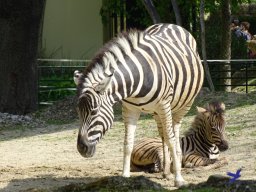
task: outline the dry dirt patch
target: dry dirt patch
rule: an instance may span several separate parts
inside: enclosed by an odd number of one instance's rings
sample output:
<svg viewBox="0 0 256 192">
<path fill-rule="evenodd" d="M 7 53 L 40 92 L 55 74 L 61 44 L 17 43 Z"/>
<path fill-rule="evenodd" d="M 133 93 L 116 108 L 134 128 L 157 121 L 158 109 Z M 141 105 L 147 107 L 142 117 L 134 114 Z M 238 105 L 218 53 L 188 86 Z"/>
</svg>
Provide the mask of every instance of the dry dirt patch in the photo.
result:
<svg viewBox="0 0 256 192">
<path fill-rule="evenodd" d="M 88 183 L 97 180 L 106 176 L 117 176 L 121 174 L 122 168 L 123 140 L 124 133 L 123 128 L 123 123 L 117 120 L 113 127 L 98 145 L 96 154 L 93 158 L 87 159 L 80 156 L 76 148 L 76 142 L 78 122 L 64 125 L 51 125 L 43 128 L 23 129 L 24 130 L 1 131 L 0 136 L 0 191 L 9 192 L 13 192 L 23 190 L 30 188 L 38 188 L 47 189 L 67 185 L 71 183 Z M 227 112 L 228 125 L 233 130 L 227 128 L 230 144 L 230 149 L 221 155 L 228 158 L 230 163 L 226 166 L 219 169 L 208 171 L 195 171 L 191 169 L 183 170 L 183 177 L 190 183 L 198 183 L 206 181 L 209 176 L 213 174 L 217 174 L 226 175 L 227 171 L 235 172 L 237 169 L 242 168 L 241 175 L 241 180 L 256 180 L 256 139 L 256 113 L 255 108 L 238 109 L 240 110 L 232 109 Z M 159 184 L 164 188 L 173 190 L 173 180 L 169 181 L 162 178 L 161 174 L 132 173 L 132 177 L 142 175 Z M 140 121 L 137 133 L 137 138 L 141 137 L 145 134 L 150 135 L 154 135 L 156 131 L 154 120 L 146 120 Z M 187 117 L 185 121 L 189 124 L 193 117 Z M 233 118 L 238 112 L 244 115 Z M 247 121 L 244 121 L 246 115 Z M 239 128 L 236 130 L 236 124 Z"/>
</svg>

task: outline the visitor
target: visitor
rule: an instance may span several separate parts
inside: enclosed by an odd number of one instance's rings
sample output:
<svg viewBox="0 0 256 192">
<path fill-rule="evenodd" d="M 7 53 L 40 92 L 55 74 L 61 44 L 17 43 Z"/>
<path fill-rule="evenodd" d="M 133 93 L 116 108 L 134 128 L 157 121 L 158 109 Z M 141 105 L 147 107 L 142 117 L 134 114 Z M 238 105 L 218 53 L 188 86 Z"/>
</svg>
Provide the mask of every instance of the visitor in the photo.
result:
<svg viewBox="0 0 256 192">
<path fill-rule="evenodd" d="M 240 26 L 234 24 L 236 23 L 232 23 L 231 28 L 232 32 L 233 30 L 235 34 L 239 39 L 239 37 L 243 37 L 246 41 L 249 40 L 253 39 L 252 38 L 252 35 L 249 33 L 250 23 L 245 21 L 246 22 L 242 22 L 241 21 Z"/>
</svg>

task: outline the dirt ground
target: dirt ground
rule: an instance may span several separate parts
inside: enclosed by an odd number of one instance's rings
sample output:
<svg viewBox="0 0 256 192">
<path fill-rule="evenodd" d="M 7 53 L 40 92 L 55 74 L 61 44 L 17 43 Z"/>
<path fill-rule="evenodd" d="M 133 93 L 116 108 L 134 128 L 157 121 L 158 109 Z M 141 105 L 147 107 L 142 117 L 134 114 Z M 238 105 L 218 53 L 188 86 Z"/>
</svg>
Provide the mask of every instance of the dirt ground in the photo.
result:
<svg viewBox="0 0 256 192">
<path fill-rule="evenodd" d="M 121 175 L 122 169 L 123 139 L 123 130 L 115 125 L 98 145 L 96 154 L 93 158 L 85 159 L 77 152 L 76 145 L 76 141 L 79 123 L 75 123 L 62 125 L 52 125 L 42 128 L 29 129 L 6 131 L 0 131 L 0 191 L 7 192 L 14 192 L 24 190 L 31 188 L 38 188 L 45 189 L 67 185 L 71 183 L 89 183 L 105 176 L 114 176 Z M 240 168 L 242 168 L 240 180 L 256 180 L 256 136 L 255 132 L 256 122 L 256 113 L 249 113 L 252 117 L 250 128 L 243 131 L 229 133 L 229 142 L 230 146 L 229 150 L 220 155 L 225 156 L 229 160 L 229 164 L 219 169 L 208 171 L 194 171 L 190 169 L 182 171 L 184 179 L 190 183 L 198 183 L 206 181 L 210 175 L 217 174 L 226 175 L 227 171 L 235 172 Z M 133 176 L 143 175 L 167 189 L 176 189 L 173 185 L 173 180 L 163 179 L 161 174 L 148 174 L 140 172 L 130 174 Z M 122 122 L 114 122 L 118 124 Z"/>
</svg>

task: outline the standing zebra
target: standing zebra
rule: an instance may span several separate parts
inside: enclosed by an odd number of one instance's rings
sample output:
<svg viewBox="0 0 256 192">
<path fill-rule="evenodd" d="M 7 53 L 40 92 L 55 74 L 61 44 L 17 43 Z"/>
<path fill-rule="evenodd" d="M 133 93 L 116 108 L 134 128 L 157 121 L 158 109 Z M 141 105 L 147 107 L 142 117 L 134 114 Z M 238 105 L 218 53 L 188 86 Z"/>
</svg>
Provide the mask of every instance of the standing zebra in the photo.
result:
<svg viewBox="0 0 256 192">
<path fill-rule="evenodd" d="M 112 125 L 114 116 L 113 113 L 113 106 L 117 101 L 122 101 L 123 110 L 122 110 L 125 128 L 123 171 L 122 175 L 125 177 L 130 177 L 130 158 L 133 147 L 136 124 L 142 111 L 153 114 L 156 121 L 159 133 L 165 146 L 165 152 L 164 157 L 165 161 L 164 170 L 164 174 L 168 175 L 170 171 L 170 161 L 166 144 L 170 149 L 170 153 L 173 160 L 173 167 L 175 174 L 175 186 L 183 186 L 185 182 L 181 175 L 181 151 L 179 143 L 179 129 L 182 118 L 190 108 L 203 83 L 204 78 L 204 74 L 200 59 L 196 49 L 196 41 L 188 31 L 176 25 L 168 24 L 156 24 L 151 26 L 144 31 L 139 31 L 135 30 L 128 33 L 124 33 L 119 36 L 105 45 L 92 61 L 90 65 L 82 72 L 74 71 L 74 80 L 77 86 L 78 98 L 78 111 L 81 123 L 78 135 L 77 146 L 78 150 L 83 157 L 90 157 L 94 155 L 96 146 L 100 139 Z"/>
<path fill-rule="evenodd" d="M 225 120 L 224 113 L 225 107 L 224 103 L 218 102 L 210 102 L 206 108 L 197 107 L 198 112 L 193 122 L 191 127 L 185 135 L 185 136 L 180 139 L 182 154 L 182 167 L 188 168 L 193 167 L 206 166 L 203 170 L 217 168 L 227 164 L 227 160 L 223 158 L 218 159 L 219 155 L 219 151 L 224 151 L 228 149 L 228 143 L 225 138 Z M 160 139 L 156 138 L 145 138 L 138 141 L 133 150 L 131 157 L 131 171 L 160 172 L 163 168 L 163 154 L 162 143 Z"/>
</svg>

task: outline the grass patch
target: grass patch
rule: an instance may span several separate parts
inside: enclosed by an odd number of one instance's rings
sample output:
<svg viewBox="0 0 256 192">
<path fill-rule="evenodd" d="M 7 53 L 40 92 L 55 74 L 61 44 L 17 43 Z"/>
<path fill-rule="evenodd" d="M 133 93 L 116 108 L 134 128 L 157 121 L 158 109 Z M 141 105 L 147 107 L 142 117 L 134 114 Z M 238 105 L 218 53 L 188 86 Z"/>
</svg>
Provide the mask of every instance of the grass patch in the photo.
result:
<svg viewBox="0 0 256 192">
<path fill-rule="evenodd" d="M 226 128 L 227 131 L 232 133 L 235 132 L 241 131 L 243 128 L 239 125 L 235 126 L 230 126 Z"/>
<path fill-rule="evenodd" d="M 256 136 L 256 131 L 253 131 L 251 134 L 251 136 Z"/>
<path fill-rule="evenodd" d="M 31 129 L 33 128 L 28 125 L 18 124 L 16 125 L 12 125 L 2 126 L 0 127 L 0 131 L 16 131 L 14 130 L 25 131 L 27 129 Z"/>
<path fill-rule="evenodd" d="M 248 80 L 248 85 L 252 85 L 250 86 L 248 86 L 248 90 L 249 92 L 256 91 L 256 79 L 252 79 Z M 246 83 L 243 83 L 244 86 L 239 86 L 233 89 L 233 91 L 238 92 L 246 92 Z"/>
</svg>

